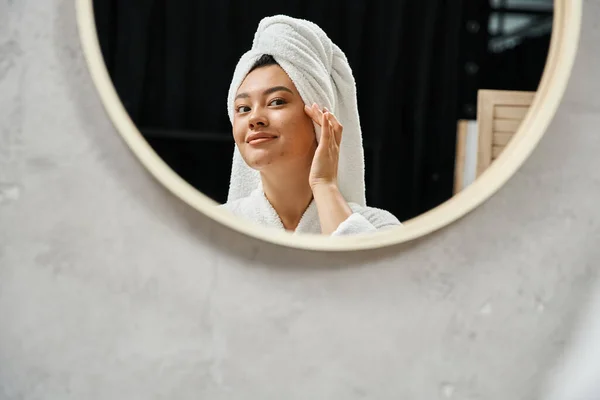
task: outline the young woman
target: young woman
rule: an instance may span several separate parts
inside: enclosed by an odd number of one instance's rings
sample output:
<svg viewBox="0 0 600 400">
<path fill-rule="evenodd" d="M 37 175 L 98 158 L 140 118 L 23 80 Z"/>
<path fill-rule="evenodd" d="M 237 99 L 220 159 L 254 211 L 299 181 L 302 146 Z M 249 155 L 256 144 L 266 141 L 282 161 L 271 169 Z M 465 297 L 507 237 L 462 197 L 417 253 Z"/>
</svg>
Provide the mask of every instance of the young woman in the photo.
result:
<svg viewBox="0 0 600 400">
<path fill-rule="evenodd" d="M 236 215 L 263 225 L 300 233 L 319 233 L 327 235 L 343 235 L 365 233 L 401 224 L 391 213 L 366 206 L 364 199 L 364 164 L 361 133 L 356 104 L 356 89 L 350 68 L 344 55 L 315 24 L 285 16 L 276 16 L 263 19 L 256 34 L 253 49 L 242 57 L 236 69 L 229 95 L 229 111 L 236 147 L 232 170 L 229 201 L 223 206 Z"/>
</svg>

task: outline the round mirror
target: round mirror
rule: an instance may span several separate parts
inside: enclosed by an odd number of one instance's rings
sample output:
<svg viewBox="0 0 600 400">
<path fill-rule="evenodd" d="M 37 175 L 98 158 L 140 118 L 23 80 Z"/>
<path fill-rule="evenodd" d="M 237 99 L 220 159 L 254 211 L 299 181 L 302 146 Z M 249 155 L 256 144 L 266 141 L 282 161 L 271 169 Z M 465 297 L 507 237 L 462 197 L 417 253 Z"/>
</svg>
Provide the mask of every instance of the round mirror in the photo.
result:
<svg viewBox="0 0 600 400">
<path fill-rule="evenodd" d="M 471 0 L 460 2 L 441 0 L 382 2 L 303 2 L 213 3 L 188 0 L 179 2 L 158 1 L 136 2 L 77 0 L 82 41 L 92 74 L 108 112 L 129 146 L 154 176 L 177 196 L 205 214 L 237 230 L 276 243 L 303 248 L 329 250 L 351 250 L 378 247 L 414 239 L 454 221 L 487 199 L 517 170 L 541 138 L 560 101 L 573 62 L 579 32 L 580 0 Z"/>
</svg>

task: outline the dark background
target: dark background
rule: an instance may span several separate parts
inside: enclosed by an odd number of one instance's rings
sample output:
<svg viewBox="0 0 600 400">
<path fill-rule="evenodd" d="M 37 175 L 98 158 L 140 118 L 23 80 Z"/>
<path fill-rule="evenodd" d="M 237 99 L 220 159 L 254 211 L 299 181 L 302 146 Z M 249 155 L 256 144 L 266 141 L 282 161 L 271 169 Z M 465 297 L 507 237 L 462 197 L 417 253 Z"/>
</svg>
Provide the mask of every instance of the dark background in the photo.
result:
<svg viewBox="0 0 600 400">
<path fill-rule="evenodd" d="M 155 151 L 181 176 L 205 194 L 222 203 L 226 201 L 234 142 L 227 114 L 226 97 L 234 68 L 240 56 L 249 49 L 259 21 L 265 16 L 283 14 L 310 20 L 322 27 L 347 55 L 356 79 L 365 150 L 367 205 L 387 209 L 401 220 L 409 219 L 438 205 L 452 197 L 457 119 L 476 119 L 477 89 L 536 90 L 544 68 L 550 38 L 552 11 L 510 7 L 506 0 L 394 0 L 262 1 L 258 2 L 178 0 L 94 0 L 94 8 L 101 47 L 110 75 L 128 113 Z M 505 22 L 517 17 L 527 17 L 529 21 L 518 29 L 507 30 Z"/>
</svg>

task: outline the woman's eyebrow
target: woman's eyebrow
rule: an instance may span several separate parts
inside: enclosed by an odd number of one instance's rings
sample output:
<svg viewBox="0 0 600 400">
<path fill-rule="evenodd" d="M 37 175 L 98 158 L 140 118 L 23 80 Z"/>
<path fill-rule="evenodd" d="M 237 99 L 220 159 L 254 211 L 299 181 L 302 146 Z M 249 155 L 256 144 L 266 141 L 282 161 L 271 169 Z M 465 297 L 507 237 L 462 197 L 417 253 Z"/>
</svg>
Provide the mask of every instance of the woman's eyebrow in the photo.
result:
<svg viewBox="0 0 600 400">
<path fill-rule="evenodd" d="M 267 95 L 275 92 L 282 91 L 286 91 L 292 94 L 294 93 L 288 88 L 284 86 L 276 86 L 266 89 L 263 93 L 263 95 Z M 240 93 L 236 96 L 235 100 L 239 99 L 240 98 L 250 98 L 249 94 L 244 92 L 245 93 Z"/>
<path fill-rule="evenodd" d="M 288 88 L 284 86 L 276 86 L 268 89 L 263 92 L 263 95 L 267 95 L 275 92 L 282 91 L 286 91 L 292 94 L 294 93 Z"/>
</svg>

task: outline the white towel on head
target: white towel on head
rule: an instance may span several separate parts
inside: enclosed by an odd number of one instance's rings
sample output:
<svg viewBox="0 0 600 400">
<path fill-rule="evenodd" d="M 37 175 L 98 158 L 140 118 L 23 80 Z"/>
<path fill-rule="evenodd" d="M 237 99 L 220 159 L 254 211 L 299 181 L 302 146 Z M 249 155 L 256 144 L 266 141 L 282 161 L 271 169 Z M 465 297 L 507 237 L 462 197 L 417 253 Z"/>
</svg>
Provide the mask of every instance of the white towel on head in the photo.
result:
<svg viewBox="0 0 600 400">
<path fill-rule="evenodd" d="M 234 102 L 237 90 L 253 65 L 263 54 L 271 55 L 292 80 L 304 102 L 309 105 L 316 103 L 321 107 L 327 107 L 343 126 L 342 141 L 340 147 L 338 186 L 346 201 L 365 206 L 364 154 L 357 102 L 356 86 L 352 71 L 345 55 L 339 47 L 335 45 L 320 27 L 312 22 L 283 15 L 277 15 L 262 19 L 255 34 L 252 48 L 241 57 L 235 69 L 228 95 L 228 115 L 233 124 Z M 236 145 L 234 152 L 228 198 L 228 202 L 247 197 L 256 189 L 262 187 L 259 172 L 252 169 L 244 162 Z M 319 141 L 320 128 L 315 124 L 316 136 Z"/>
</svg>

